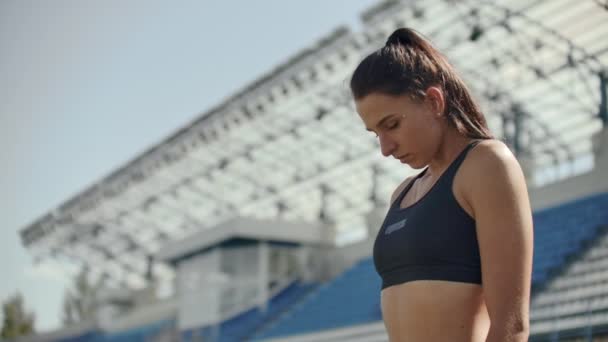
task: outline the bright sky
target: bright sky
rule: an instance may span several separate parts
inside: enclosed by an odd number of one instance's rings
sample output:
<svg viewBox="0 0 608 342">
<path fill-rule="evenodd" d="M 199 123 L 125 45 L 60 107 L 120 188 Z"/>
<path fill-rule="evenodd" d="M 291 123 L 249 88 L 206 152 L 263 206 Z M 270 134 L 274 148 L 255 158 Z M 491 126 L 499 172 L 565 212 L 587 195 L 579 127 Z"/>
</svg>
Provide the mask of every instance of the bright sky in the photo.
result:
<svg viewBox="0 0 608 342">
<path fill-rule="evenodd" d="M 26 307 L 37 315 L 36 329 L 43 331 L 59 327 L 64 287 L 70 282 L 65 274 L 51 268 L 34 267 L 30 256 L 20 243 L 18 231 L 162 139 L 185 125 L 206 110 L 344 23 L 357 31 L 358 15 L 376 0 L 239 1 L 201 1 L 113 0 L 57 1 L 1 0 L 0 5 L 0 158 L 0 256 L 3 278 L 0 282 L 0 301 L 19 290 L 24 294 Z"/>
</svg>

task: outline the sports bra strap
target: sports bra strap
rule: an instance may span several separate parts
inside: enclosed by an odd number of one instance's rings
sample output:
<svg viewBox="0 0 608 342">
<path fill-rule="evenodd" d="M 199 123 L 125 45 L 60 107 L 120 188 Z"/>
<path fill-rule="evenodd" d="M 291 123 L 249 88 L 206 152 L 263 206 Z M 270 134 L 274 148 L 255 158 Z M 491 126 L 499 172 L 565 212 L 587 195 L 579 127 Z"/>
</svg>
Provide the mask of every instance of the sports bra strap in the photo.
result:
<svg viewBox="0 0 608 342">
<path fill-rule="evenodd" d="M 436 182 L 440 182 L 442 178 L 449 176 L 452 178 L 465 158 L 469 151 L 483 140 L 476 140 L 469 143 L 459 154 L 451 163 L 445 171 L 441 174 L 439 178 Z M 424 170 L 414 177 L 409 183 L 402 191 L 398 197 L 391 205 L 391 207 L 396 206 L 400 207 L 401 202 L 407 193 L 411 188 L 416 180 L 424 175 L 428 170 L 428 165 Z"/>
</svg>

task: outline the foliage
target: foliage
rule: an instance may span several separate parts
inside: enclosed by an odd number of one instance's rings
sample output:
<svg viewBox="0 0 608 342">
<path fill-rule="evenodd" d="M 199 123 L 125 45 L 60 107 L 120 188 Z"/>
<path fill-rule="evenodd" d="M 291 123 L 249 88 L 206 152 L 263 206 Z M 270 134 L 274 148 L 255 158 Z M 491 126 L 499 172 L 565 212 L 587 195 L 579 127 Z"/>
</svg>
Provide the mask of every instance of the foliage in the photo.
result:
<svg viewBox="0 0 608 342">
<path fill-rule="evenodd" d="M 10 339 L 30 334 L 35 332 L 35 318 L 33 314 L 27 313 L 24 307 L 24 303 L 23 296 L 19 292 L 3 302 L 3 311 L 4 317 L 2 329 L 0 333 L 0 337 L 4 339 Z"/>
</svg>

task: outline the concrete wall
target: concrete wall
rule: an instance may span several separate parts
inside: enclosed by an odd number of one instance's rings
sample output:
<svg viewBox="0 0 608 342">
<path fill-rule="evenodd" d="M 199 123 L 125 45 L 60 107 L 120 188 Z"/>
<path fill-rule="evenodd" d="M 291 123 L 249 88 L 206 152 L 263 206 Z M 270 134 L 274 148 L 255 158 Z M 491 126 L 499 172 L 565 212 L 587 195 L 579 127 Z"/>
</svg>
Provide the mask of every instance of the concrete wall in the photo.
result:
<svg viewBox="0 0 608 342">
<path fill-rule="evenodd" d="M 224 247 L 221 250 L 221 271 L 226 277 L 226 281 L 222 284 L 221 294 L 220 319 L 222 320 L 226 318 L 242 311 L 244 307 L 250 307 L 256 305 L 262 305 L 266 302 L 268 277 L 268 261 L 269 247 L 267 243 L 263 242 L 259 242 L 254 244 L 246 246 Z"/>
<path fill-rule="evenodd" d="M 367 236 L 362 240 L 339 248 L 335 248 L 328 252 L 327 266 L 328 270 L 327 278 L 331 279 L 343 272 L 352 266 L 357 262 L 372 255 L 373 245 L 378 231 L 388 210 L 388 206 L 382 206 L 384 207 L 374 209 L 366 215 L 367 229 Z"/>
<path fill-rule="evenodd" d="M 536 210 L 554 206 L 589 195 L 608 192 L 608 129 L 604 129 L 594 137 L 594 168 L 591 172 L 570 178 L 548 185 L 530 190 L 530 198 L 533 209 Z"/>
<path fill-rule="evenodd" d="M 178 328 L 181 330 L 189 329 L 212 324 L 216 322 L 220 319 L 220 300 L 223 284 L 223 280 L 220 273 L 220 253 L 218 247 L 206 253 L 181 261 L 177 268 Z"/>
<path fill-rule="evenodd" d="M 79 336 L 87 333 L 96 329 L 97 327 L 95 322 L 83 322 L 76 325 L 68 327 L 61 328 L 57 330 L 51 332 L 47 332 L 39 333 L 32 335 L 20 337 L 16 339 L 10 340 L 5 340 L 8 342 L 52 342 L 71 337 L 75 336 Z"/>
</svg>

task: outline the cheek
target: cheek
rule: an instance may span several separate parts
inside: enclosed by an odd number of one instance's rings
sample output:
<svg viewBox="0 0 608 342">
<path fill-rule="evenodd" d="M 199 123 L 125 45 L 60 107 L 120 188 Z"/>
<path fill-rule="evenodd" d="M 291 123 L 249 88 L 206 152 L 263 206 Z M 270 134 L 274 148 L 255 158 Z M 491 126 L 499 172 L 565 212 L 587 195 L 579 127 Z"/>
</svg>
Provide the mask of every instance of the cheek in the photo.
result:
<svg viewBox="0 0 608 342">
<path fill-rule="evenodd" d="M 429 122 L 424 127 L 420 129 L 421 132 L 420 141 L 425 145 L 421 148 L 424 150 L 424 154 L 429 158 L 435 154 L 440 143 L 442 139 L 443 130 L 440 124 L 433 122 Z"/>
<path fill-rule="evenodd" d="M 432 149 L 440 134 L 439 129 L 428 122 L 410 122 L 399 129 L 399 135 L 398 140 L 403 147 L 410 152 L 416 153 L 422 158 L 431 152 Z"/>
<path fill-rule="evenodd" d="M 436 120 L 429 118 L 424 118 L 417 122 L 417 129 L 426 139 L 430 139 L 434 140 L 435 139 L 442 134 L 442 129 L 440 123 Z"/>
<path fill-rule="evenodd" d="M 400 142 L 401 141 L 405 142 L 409 145 L 416 144 L 416 145 L 425 140 L 428 133 L 428 128 L 418 122 L 413 121 L 406 123 L 399 129 Z"/>
</svg>

